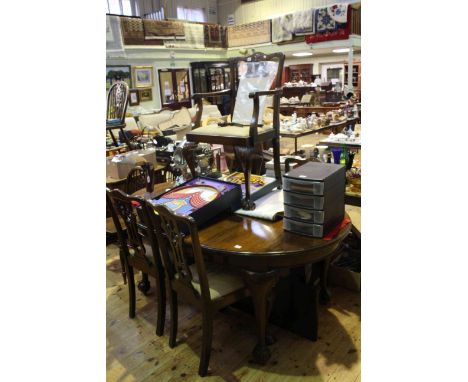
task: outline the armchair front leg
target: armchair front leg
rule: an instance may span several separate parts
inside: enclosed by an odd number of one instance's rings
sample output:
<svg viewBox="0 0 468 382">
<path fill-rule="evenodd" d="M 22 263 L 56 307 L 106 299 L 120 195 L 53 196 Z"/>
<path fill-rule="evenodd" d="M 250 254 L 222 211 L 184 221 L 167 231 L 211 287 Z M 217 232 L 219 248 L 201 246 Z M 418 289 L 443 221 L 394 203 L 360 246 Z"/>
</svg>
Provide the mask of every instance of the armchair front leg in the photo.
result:
<svg viewBox="0 0 468 382">
<path fill-rule="evenodd" d="M 196 100 L 196 104 L 198 109 L 195 116 L 194 126 L 193 127 L 194 129 L 200 127 L 201 125 L 201 121 L 203 110 L 203 100 L 201 96 L 194 99 Z"/>
</svg>

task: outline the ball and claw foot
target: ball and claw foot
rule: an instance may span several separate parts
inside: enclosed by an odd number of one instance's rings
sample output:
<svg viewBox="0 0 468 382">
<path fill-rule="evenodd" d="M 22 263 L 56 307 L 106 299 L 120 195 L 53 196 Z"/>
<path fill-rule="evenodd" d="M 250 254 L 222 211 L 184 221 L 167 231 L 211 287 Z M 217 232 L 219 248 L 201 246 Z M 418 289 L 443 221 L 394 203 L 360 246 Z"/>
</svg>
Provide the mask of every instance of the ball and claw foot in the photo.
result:
<svg viewBox="0 0 468 382">
<path fill-rule="evenodd" d="M 254 349 L 253 352 L 253 361 L 258 364 L 263 365 L 265 365 L 271 356 L 270 350 L 267 346 L 263 346 L 259 344 L 257 344 Z"/>
<path fill-rule="evenodd" d="M 254 210 L 256 206 L 255 207 L 255 203 L 251 200 L 248 200 L 244 198 L 243 200 L 242 198 L 241 205 L 243 210 Z"/>
<path fill-rule="evenodd" d="M 265 341 L 267 346 L 272 345 L 277 342 L 277 338 L 271 333 L 267 333 L 265 337 Z"/>
<path fill-rule="evenodd" d="M 144 280 L 144 279 L 140 281 L 137 286 L 138 290 L 144 294 L 145 296 L 147 295 L 149 290 L 150 290 L 150 283 L 148 280 Z"/>
</svg>

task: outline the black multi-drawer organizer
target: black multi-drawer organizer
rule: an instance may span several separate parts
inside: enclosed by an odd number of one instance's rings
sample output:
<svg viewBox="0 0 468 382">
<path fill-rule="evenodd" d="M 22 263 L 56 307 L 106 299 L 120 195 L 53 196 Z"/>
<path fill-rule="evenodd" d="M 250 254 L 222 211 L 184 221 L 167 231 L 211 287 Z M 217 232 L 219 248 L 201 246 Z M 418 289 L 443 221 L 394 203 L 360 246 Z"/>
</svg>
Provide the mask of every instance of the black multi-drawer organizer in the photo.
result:
<svg viewBox="0 0 468 382">
<path fill-rule="evenodd" d="M 283 225 L 285 230 L 300 234 L 321 238 L 342 221 L 344 216 L 345 172 L 345 166 L 327 163 L 309 162 L 290 171 L 283 176 L 284 204 L 284 214 Z"/>
</svg>

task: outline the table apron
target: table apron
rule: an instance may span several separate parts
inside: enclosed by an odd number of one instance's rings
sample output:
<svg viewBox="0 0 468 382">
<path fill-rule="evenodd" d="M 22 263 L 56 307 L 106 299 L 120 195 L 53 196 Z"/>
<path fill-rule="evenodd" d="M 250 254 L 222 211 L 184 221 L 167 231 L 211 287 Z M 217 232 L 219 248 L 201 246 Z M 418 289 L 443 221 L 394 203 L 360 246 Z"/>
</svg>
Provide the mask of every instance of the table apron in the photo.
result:
<svg viewBox="0 0 468 382">
<path fill-rule="evenodd" d="M 312 250 L 294 254 L 258 255 L 235 255 L 211 249 L 202 248 L 203 253 L 206 258 L 217 263 L 245 270 L 257 272 L 266 272 L 273 269 L 292 268 L 320 262 L 333 254 L 341 244 L 341 240 L 331 245 Z"/>
</svg>

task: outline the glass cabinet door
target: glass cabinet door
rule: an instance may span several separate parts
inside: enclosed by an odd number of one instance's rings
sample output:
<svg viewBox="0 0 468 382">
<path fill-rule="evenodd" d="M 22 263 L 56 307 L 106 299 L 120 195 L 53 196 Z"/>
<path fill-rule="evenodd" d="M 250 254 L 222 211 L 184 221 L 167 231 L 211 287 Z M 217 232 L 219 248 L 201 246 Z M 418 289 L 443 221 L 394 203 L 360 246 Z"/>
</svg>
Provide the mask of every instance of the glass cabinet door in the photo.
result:
<svg viewBox="0 0 468 382">
<path fill-rule="evenodd" d="M 176 96 L 174 93 L 174 85 L 173 80 L 172 71 L 167 69 L 159 69 L 159 82 L 161 98 L 162 106 L 167 106 L 177 101 Z"/>
<path fill-rule="evenodd" d="M 159 80 L 160 92 L 162 107 L 167 107 L 173 110 L 179 109 L 183 107 L 191 108 L 190 88 L 189 69 L 159 69 Z"/>
<path fill-rule="evenodd" d="M 190 98 L 189 75 L 189 71 L 185 69 L 174 69 L 176 82 L 175 82 L 177 93 L 177 102 L 190 102 Z"/>
</svg>

